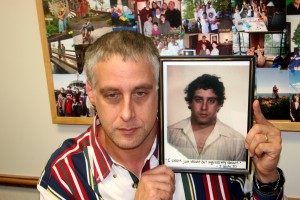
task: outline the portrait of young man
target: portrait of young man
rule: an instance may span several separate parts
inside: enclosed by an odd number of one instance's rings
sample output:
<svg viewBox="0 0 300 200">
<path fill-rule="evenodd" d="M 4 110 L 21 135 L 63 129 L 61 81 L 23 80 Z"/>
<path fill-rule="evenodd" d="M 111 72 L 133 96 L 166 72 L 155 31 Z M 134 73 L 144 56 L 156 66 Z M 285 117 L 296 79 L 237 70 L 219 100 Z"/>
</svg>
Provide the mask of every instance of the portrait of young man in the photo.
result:
<svg viewBox="0 0 300 200">
<path fill-rule="evenodd" d="M 158 200 L 209 199 L 214 196 L 223 199 L 241 199 L 252 196 L 258 199 L 274 200 L 283 198 L 283 180 L 282 171 L 277 167 L 281 150 L 281 135 L 280 130 L 271 125 L 263 116 L 257 101 L 253 103 L 254 114 L 257 124 L 249 132 L 245 140 L 245 146 L 253 158 L 255 169 L 254 179 L 258 184 L 243 186 L 249 183 L 245 175 L 230 176 L 225 174 L 214 175 L 210 174 L 176 173 L 165 165 L 159 164 L 159 156 L 158 151 L 160 143 L 159 138 L 160 128 L 157 114 L 158 108 L 158 83 L 159 71 L 158 50 L 151 39 L 137 32 L 125 31 L 116 31 L 105 34 L 98 39 L 88 48 L 85 58 L 85 68 L 87 76 L 87 94 L 92 104 L 96 106 L 97 114 L 92 125 L 85 131 L 74 138 L 65 140 L 59 148 L 52 154 L 43 171 L 37 186 L 40 193 L 40 199 L 98 199 L 111 200 L 115 199 L 138 200 Z M 267 189 L 262 185 L 269 185 Z"/>
<path fill-rule="evenodd" d="M 164 113 L 163 120 L 165 121 L 164 130 L 164 154 L 165 158 L 178 159 L 193 161 L 239 161 L 244 164 L 239 167 L 244 168 L 248 159 L 248 155 L 244 143 L 248 130 L 251 125 L 249 120 L 251 117 L 251 99 L 253 95 L 253 83 L 249 78 L 251 64 L 247 61 L 234 60 L 226 61 L 211 58 L 210 60 L 203 59 L 190 61 L 172 62 L 164 62 L 163 73 L 163 83 L 164 87 L 163 102 L 163 109 Z M 170 167 L 181 167 L 176 163 L 166 161 Z M 187 167 L 195 167 L 193 163 Z M 234 74 L 239 74 L 239 76 L 234 76 Z"/>
<path fill-rule="evenodd" d="M 185 100 L 190 111 L 190 116 L 168 127 L 168 142 L 187 158 L 192 159 L 217 160 L 244 161 L 246 160 L 246 151 L 244 144 L 245 137 L 240 133 L 221 121 L 218 117 L 218 113 L 223 106 L 224 102 L 226 99 L 225 92 L 225 88 L 223 83 L 218 76 L 207 74 L 203 74 L 188 84 L 184 91 L 185 95 Z"/>
</svg>

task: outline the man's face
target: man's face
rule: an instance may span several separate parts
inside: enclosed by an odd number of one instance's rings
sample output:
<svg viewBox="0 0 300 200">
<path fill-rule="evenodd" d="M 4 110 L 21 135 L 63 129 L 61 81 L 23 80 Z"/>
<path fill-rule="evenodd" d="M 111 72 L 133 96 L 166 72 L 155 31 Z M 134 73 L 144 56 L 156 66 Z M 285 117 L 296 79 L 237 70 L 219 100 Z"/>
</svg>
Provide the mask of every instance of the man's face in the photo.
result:
<svg viewBox="0 0 300 200">
<path fill-rule="evenodd" d="M 294 0 L 294 3 L 299 4 L 300 4 L 300 0 Z"/>
<path fill-rule="evenodd" d="M 169 2 L 169 6 L 168 6 L 170 10 L 173 10 L 175 7 L 175 3 L 173 2 Z"/>
<path fill-rule="evenodd" d="M 218 101 L 217 96 L 213 90 L 211 89 L 203 90 L 205 89 L 199 89 L 195 91 L 194 97 L 191 104 L 190 103 L 191 111 L 191 118 L 192 122 L 197 124 L 198 125 L 211 125 L 215 124 L 216 120 L 217 114 L 221 106 L 219 104 L 218 106 Z"/>
<path fill-rule="evenodd" d="M 148 142 L 146 139 L 149 134 L 156 134 L 153 128 L 155 125 L 157 115 L 158 101 L 157 86 L 152 67 L 144 62 L 124 61 L 122 57 L 118 56 L 113 56 L 106 61 L 97 63 L 95 74 L 97 78 L 97 82 L 93 91 L 92 92 L 90 83 L 87 84 L 87 92 L 92 103 L 96 106 L 102 127 L 101 131 L 104 132 L 106 139 L 114 147 L 124 149 L 133 149 Z"/>
<path fill-rule="evenodd" d="M 156 11 L 157 16 L 158 15 L 161 14 L 160 8 L 157 8 Z"/>
<path fill-rule="evenodd" d="M 146 7 L 149 7 L 150 5 L 150 1 L 146 1 Z"/>
</svg>

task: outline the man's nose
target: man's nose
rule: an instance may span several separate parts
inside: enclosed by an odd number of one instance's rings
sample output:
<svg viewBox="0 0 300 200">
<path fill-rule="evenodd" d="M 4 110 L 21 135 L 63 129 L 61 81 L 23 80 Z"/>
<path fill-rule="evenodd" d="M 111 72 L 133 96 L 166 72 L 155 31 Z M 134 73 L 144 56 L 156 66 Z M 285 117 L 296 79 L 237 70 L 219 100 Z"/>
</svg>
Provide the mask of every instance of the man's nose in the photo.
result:
<svg viewBox="0 0 300 200">
<path fill-rule="evenodd" d="M 123 102 L 122 108 L 121 111 L 121 116 L 122 120 L 127 121 L 128 121 L 134 117 L 135 113 L 134 108 L 134 104 L 132 100 L 131 96 L 127 96 L 129 97 L 124 97 Z"/>
<path fill-rule="evenodd" d="M 208 101 L 204 100 L 201 105 L 201 109 L 204 110 L 208 109 L 207 108 L 207 102 Z"/>
</svg>

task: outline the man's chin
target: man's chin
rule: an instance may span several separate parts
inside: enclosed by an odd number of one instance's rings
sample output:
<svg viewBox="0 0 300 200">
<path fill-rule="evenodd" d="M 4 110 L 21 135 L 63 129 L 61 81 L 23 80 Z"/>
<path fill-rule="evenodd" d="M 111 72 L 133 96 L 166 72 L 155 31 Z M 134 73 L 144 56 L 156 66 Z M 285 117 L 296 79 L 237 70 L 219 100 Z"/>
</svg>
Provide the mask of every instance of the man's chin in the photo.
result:
<svg viewBox="0 0 300 200">
<path fill-rule="evenodd" d="M 206 118 L 200 118 L 202 119 L 198 119 L 197 122 L 199 125 L 207 125 L 211 124 L 211 120 Z"/>
<path fill-rule="evenodd" d="M 133 150 L 141 146 L 144 143 L 141 141 L 133 141 L 135 142 L 129 141 L 118 141 L 114 143 L 121 149 L 124 150 Z"/>
<path fill-rule="evenodd" d="M 127 134 L 123 134 L 121 133 L 116 136 L 117 138 L 118 139 L 114 138 L 113 140 L 116 145 L 120 148 L 126 150 L 126 149 L 128 150 L 137 148 L 142 145 L 145 140 L 148 137 L 144 136 L 144 138 L 141 133 Z"/>
</svg>

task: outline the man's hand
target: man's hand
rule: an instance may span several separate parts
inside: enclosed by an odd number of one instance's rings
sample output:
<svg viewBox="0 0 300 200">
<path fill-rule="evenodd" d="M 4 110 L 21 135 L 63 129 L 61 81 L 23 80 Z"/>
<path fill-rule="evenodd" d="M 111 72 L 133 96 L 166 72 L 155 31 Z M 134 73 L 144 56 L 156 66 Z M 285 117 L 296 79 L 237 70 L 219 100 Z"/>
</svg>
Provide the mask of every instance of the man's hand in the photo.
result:
<svg viewBox="0 0 300 200">
<path fill-rule="evenodd" d="M 251 129 L 247 135 L 245 142 L 245 146 L 248 150 L 250 155 L 253 159 L 255 167 L 255 172 L 257 177 L 261 182 L 266 183 L 274 182 L 278 179 L 277 166 L 279 160 L 281 149 L 281 133 L 279 129 L 275 127 L 269 122 L 265 119 L 261 111 L 258 100 L 255 100 L 253 104 L 254 115 L 256 123 Z"/>
<path fill-rule="evenodd" d="M 175 176 L 172 170 L 167 167 L 164 165 L 160 165 L 156 167 L 143 173 L 139 182 L 137 190 L 135 197 L 135 200 L 153 200 L 151 199 L 160 200 L 171 200 L 173 196 L 173 194 L 175 190 Z"/>
</svg>

